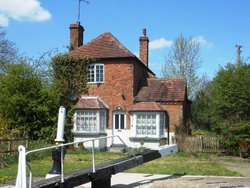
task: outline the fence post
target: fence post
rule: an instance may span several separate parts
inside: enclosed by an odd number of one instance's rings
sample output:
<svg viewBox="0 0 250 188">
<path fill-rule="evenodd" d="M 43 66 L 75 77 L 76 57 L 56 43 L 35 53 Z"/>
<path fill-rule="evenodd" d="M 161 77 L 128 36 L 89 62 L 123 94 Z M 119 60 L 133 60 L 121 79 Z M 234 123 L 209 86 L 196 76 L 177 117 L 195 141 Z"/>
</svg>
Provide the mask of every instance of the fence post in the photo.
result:
<svg viewBox="0 0 250 188">
<path fill-rule="evenodd" d="M 19 153 L 18 166 L 18 172 L 16 182 L 15 188 L 26 188 L 26 154 L 25 147 L 21 145 L 18 148 Z"/>
<path fill-rule="evenodd" d="M 11 140 L 8 140 L 8 152 L 11 152 Z"/>
<path fill-rule="evenodd" d="M 202 153 L 204 150 L 204 138 L 205 137 L 201 136 L 201 147 Z"/>
<path fill-rule="evenodd" d="M 28 139 L 30 138 L 26 137 L 25 140 L 25 147 L 28 148 Z"/>
</svg>

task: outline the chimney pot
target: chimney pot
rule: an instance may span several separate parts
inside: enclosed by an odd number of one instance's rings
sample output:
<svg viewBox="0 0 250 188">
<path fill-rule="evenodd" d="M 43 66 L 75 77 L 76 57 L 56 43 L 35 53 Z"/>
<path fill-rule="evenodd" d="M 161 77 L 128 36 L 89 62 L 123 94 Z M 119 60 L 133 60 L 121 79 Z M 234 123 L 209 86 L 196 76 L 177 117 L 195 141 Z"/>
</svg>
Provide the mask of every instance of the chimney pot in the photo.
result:
<svg viewBox="0 0 250 188">
<path fill-rule="evenodd" d="M 146 29 L 144 27 L 143 32 L 143 36 L 146 36 Z"/>
</svg>

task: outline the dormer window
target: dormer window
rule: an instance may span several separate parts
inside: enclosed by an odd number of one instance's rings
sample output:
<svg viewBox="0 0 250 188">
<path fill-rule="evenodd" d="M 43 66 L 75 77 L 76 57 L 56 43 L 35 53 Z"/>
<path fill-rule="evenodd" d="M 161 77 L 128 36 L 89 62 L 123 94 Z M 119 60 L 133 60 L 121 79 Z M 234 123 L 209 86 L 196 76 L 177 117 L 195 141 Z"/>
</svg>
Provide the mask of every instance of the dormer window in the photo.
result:
<svg viewBox="0 0 250 188">
<path fill-rule="evenodd" d="M 103 83 L 104 81 L 104 65 L 102 64 L 90 64 L 88 67 L 88 82 L 91 83 Z"/>
</svg>

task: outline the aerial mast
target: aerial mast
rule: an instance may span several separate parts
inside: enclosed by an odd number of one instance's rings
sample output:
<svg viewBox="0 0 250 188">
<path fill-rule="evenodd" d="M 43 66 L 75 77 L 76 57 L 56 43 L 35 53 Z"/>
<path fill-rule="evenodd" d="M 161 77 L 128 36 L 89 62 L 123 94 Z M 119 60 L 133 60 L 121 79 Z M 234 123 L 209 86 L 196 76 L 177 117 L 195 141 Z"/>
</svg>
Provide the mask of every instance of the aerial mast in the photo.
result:
<svg viewBox="0 0 250 188">
<path fill-rule="evenodd" d="M 239 45 L 236 45 L 237 51 L 237 64 L 239 67 L 241 63 L 241 59 L 240 55 L 242 51 L 241 52 L 241 47 L 243 46 Z"/>
<path fill-rule="evenodd" d="M 78 8 L 78 22 L 80 22 L 80 8 L 81 2 L 85 2 L 85 3 L 89 4 L 89 1 L 85 0 L 77 0 L 79 1 Z"/>
</svg>

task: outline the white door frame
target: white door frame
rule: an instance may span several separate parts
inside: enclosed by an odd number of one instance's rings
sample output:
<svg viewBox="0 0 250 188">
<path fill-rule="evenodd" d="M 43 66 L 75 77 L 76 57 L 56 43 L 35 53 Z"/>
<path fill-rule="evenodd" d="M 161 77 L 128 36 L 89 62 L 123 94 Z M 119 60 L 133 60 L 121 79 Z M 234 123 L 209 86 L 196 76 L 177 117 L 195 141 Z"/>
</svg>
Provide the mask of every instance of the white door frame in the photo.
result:
<svg viewBox="0 0 250 188">
<path fill-rule="evenodd" d="M 123 141 L 125 144 L 126 138 L 126 113 L 122 111 L 114 111 L 113 114 L 113 123 L 112 134 L 114 135 L 118 135 Z M 112 141 L 112 145 L 123 145 L 123 144 L 120 140 L 119 138 L 115 137 L 114 137 Z M 120 115 L 123 115 L 123 125 L 122 122 L 122 118 L 121 120 L 122 116 Z M 118 116 L 118 120 L 116 119 Z M 116 124 L 117 123 L 119 124 Z"/>
</svg>

